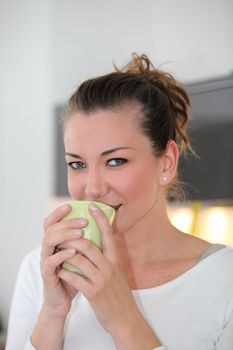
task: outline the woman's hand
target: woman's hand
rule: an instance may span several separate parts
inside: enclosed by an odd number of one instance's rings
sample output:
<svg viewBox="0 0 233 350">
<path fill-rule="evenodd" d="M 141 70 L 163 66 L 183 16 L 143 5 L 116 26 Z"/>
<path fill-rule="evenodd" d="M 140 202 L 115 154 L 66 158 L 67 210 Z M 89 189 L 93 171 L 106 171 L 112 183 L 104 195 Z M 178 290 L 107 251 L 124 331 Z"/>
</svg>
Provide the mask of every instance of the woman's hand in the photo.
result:
<svg viewBox="0 0 233 350">
<path fill-rule="evenodd" d="M 81 254 L 77 254 L 67 261 L 74 265 L 84 273 L 85 278 L 75 273 L 62 269 L 58 272 L 58 276 L 64 281 L 80 292 L 88 299 L 94 310 L 98 319 L 102 326 L 114 336 L 121 332 L 126 325 L 132 324 L 133 320 L 138 320 L 140 313 L 134 300 L 123 271 L 120 265 L 120 261 L 116 247 L 112 230 L 107 218 L 103 212 L 97 206 L 90 206 L 90 211 L 96 222 L 101 232 L 103 251 L 101 251 L 90 241 L 85 239 L 81 239 L 71 242 L 66 242 L 65 247 L 73 247 Z"/>
<path fill-rule="evenodd" d="M 89 223 L 84 219 L 76 219 L 62 220 L 71 210 L 71 206 L 65 205 L 54 210 L 44 221 L 44 227 L 45 233 L 42 245 L 41 258 L 41 272 L 44 285 L 44 300 L 43 307 L 50 311 L 55 317 L 65 318 L 70 309 L 72 300 L 78 289 L 59 278 L 58 273 L 60 269 L 60 265 L 64 262 L 75 256 L 76 252 L 75 248 L 73 248 L 74 242 L 79 240 L 82 235 L 82 229 Z M 63 250 L 56 250 L 57 246 L 61 245 L 68 241 L 71 243 L 71 247 Z"/>
<path fill-rule="evenodd" d="M 117 349 L 132 350 L 147 349 L 151 349 L 161 345 L 158 339 L 140 312 L 135 302 L 125 276 L 120 260 L 112 229 L 106 216 L 102 210 L 92 204 L 89 208 L 101 232 L 103 251 L 99 250 L 91 241 L 81 238 L 76 240 L 68 241 L 61 245 L 64 248 L 75 248 L 78 253 L 66 261 L 72 264 L 82 271 L 85 277 L 81 276 L 76 273 L 68 271 L 64 269 L 60 269 L 57 276 L 64 281 L 65 285 L 69 285 L 72 290 L 80 291 L 89 301 L 100 323 L 112 336 Z"/>
</svg>

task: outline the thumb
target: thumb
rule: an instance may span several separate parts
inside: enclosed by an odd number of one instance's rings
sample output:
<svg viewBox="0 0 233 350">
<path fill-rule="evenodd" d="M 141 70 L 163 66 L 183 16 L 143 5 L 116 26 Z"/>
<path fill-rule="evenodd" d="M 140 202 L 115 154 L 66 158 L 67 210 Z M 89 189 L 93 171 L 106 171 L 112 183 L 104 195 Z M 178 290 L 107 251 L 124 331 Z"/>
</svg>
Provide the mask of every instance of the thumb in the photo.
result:
<svg viewBox="0 0 233 350">
<path fill-rule="evenodd" d="M 115 246 L 113 238 L 113 233 L 112 228 L 109 222 L 109 220 L 105 213 L 96 205 L 96 204 L 92 203 L 89 206 L 89 211 L 92 216 L 94 219 L 100 231 L 103 249 L 103 252 L 107 252 L 107 255 L 112 255 L 115 251 Z"/>
</svg>

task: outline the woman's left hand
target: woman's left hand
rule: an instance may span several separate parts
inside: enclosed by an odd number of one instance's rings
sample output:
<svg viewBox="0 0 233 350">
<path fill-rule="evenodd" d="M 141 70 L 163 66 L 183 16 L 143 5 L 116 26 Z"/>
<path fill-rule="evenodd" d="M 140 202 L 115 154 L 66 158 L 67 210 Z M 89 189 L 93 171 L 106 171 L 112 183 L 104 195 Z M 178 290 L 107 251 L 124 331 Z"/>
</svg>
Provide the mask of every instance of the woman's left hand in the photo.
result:
<svg viewBox="0 0 233 350">
<path fill-rule="evenodd" d="M 67 262 L 74 265 L 84 273 L 85 277 L 80 276 L 76 273 L 61 269 L 58 276 L 70 284 L 82 293 L 88 300 L 92 306 L 97 317 L 102 326 L 114 337 L 127 329 L 128 325 L 137 324 L 137 320 L 142 317 L 132 295 L 123 270 L 121 266 L 119 257 L 113 234 L 112 229 L 104 212 L 94 205 L 89 207 L 89 209 L 97 224 L 101 232 L 103 250 L 101 251 L 90 241 L 85 239 L 81 239 L 67 243 L 71 245 L 79 252 Z"/>
</svg>

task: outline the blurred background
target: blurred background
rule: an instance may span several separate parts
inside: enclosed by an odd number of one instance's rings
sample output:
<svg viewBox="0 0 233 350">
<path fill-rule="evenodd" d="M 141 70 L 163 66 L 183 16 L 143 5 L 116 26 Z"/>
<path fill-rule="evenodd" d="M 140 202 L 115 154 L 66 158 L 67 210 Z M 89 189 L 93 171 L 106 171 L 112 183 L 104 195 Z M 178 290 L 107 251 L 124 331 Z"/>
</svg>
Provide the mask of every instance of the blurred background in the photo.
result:
<svg viewBox="0 0 233 350">
<path fill-rule="evenodd" d="M 220 90 L 220 96 L 230 96 L 220 104 L 227 107 L 226 116 L 215 112 L 214 121 L 233 120 L 232 95 L 233 51 L 232 39 L 233 35 L 233 0 L 227 0 L 99 0 L 0 0 L 0 149 L 0 228 L 1 232 L 0 251 L 0 326 L 5 334 L 13 289 L 18 269 L 25 254 L 40 244 L 43 233 L 43 221 L 49 210 L 61 200 L 58 185 L 59 157 L 63 157 L 58 150 L 60 142 L 56 133 L 55 114 L 57 107 L 63 105 L 80 82 L 92 76 L 109 72 L 114 61 L 118 67 L 127 62 L 132 52 L 147 53 L 156 66 L 160 65 L 189 86 L 197 109 L 195 118 L 202 122 L 211 118 L 211 110 L 206 115 L 198 109 L 199 103 L 195 96 L 200 92 Z M 233 227 L 229 228 L 233 217 L 232 204 L 233 174 L 225 184 L 224 174 L 232 174 L 233 144 L 227 144 L 221 154 L 229 154 L 224 164 L 230 168 L 224 169 L 222 182 L 226 185 L 224 195 L 218 194 L 216 198 L 211 186 L 207 198 L 193 195 L 192 201 L 181 205 L 172 203 L 170 209 L 171 218 L 180 227 L 193 234 L 198 233 L 198 220 L 207 208 L 214 206 L 215 213 L 207 220 L 207 215 L 202 221 L 203 232 L 217 227 L 226 230 L 229 244 L 232 244 Z M 220 174 L 219 157 L 214 157 L 214 173 Z M 217 231 L 217 236 L 208 236 L 209 240 L 221 242 L 223 238 Z M 202 174 L 206 178 L 212 178 L 213 171 Z M 221 145 L 222 141 L 215 138 L 214 144 Z M 231 138 L 232 134 L 228 134 L 227 139 Z M 208 125 L 205 130 L 208 135 Z"/>
</svg>

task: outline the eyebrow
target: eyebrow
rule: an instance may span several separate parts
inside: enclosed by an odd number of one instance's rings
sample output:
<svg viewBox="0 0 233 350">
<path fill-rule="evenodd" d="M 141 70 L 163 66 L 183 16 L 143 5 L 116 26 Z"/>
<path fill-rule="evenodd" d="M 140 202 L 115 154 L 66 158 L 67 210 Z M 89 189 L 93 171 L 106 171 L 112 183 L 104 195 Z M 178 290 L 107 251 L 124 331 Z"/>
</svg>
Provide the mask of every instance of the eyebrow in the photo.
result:
<svg viewBox="0 0 233 350">
<path fill-rule="evenodd" d="M 135 151 L 135 148 L 131 147 L 119 147 L 105 151 L 101 153 L 101 156 L 105 156 L 120 150 L 134 149 Z M 67 156 L 70 156 L 74 158 L 80 158 L 78 159 L 83 158 L 77 154 L 68 152 L 65 152 L 66 157 Z"/>
</svg>

